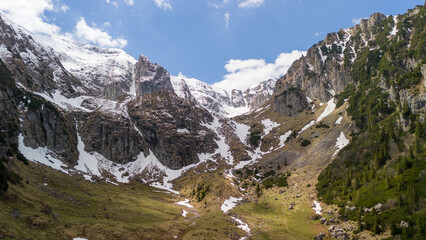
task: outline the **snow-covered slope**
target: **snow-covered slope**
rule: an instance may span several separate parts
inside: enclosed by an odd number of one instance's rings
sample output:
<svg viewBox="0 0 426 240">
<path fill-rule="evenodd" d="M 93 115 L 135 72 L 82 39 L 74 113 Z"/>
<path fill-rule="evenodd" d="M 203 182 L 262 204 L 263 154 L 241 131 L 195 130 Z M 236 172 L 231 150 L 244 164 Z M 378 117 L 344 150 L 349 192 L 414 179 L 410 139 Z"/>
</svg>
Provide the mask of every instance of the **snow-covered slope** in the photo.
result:
<svg viewBox="0 0 426 240">
<path fill-rule="evenodd" d="M 133 72 L 134 66 L 137 61 L 131 56 L 121 49 L 110 49 L 97 47 L 77 42 L 68 35 L 47 35 L 30 32 L 21 26 L 16 24 L 6 16 L 0 14 L 1 27 L 0 32 L 3 33 L 0 38 L 0 51 L 2 60 L 6 62 L 12 63 L 14 56 L 19 55 L 24 61 L 26 67 L 32 67 L 32 71 L 41 72 L 41 75 L 52 70 L 53 81 L 57 82 L 62 80 L 64 85 L 68 85 L 68 88 L 73 88 L 72 92 L 77 92 L 84 95 L 91 95 L 113 99 L 119 94 L 111 94 L 107 86 L 116 85 L 118 91 L 134 94 L 133 78 Z M 54 90 L 69 90 L 62 86 L 52 86 L 56 89 L 49 89 L 48 93 Z M 75 79 L 82 84 L 82 88 L 78 88 L 75 83 Z"/>
<path fill-rule="evenodd" d="M 258 108 L 269 99 L 273 92 L 275 80 L 271 79 L 263 82 L 244 91 L 236 90 L 229 92 L 225 90 L 208 84 L 194 78 L 189 78 L 181 74 L 177 76 L 171 76 L 172 84 L 177 95 L 185 99 L 195 101 L 203 107 L 207 109 L 212 113 L 227 117 L 232 117 L 243 114 Z"/>
<path fill-rule="evenodd" d="M 97 95 L 101 94 L 104 87 L 110 84 L 117 83 L 123 83 L 124 91 L 129 92 L 132 85 L 132 76 L 134 64 L 138 61 L 121 49 L 107 49 L 79 43 L 69 38 L 63 36 L 59 36 L 54 38 L 38 34 L 33 34 L 34 41 L 41 43 L 43 47 L 59 58 L 65 69 L 71 73 L 81 81 L 82 81 L 85 86 L 93 91 Z"/>
</svg>

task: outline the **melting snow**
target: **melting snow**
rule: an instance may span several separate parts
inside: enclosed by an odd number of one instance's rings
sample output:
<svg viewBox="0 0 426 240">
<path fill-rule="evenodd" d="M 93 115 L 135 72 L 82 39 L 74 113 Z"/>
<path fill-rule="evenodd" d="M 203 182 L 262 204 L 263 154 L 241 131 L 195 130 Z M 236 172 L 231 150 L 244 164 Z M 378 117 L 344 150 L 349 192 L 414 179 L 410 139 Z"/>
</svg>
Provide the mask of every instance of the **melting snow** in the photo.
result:
<svg viewBox="0 0 426 240">
<path fill-rule="evenodd" d="M 268 135 L 273 128 L 280 126 L 281 125 L 277 123 L 270 120 L 270 119 L 266 119 L 261 121 L 261 124 L 264 125 L 264 134 L 265 136 Z"/>
<path fill-rule="evenodd" d="M 350 143 L 349 142 L 349 141 L 345 136 L 343 132 L 341 132 L 339 137 L 337 139 L 336 143 L 336 147 L 338 148 L 334 154 L 333 156 L 335 155 L 343 148 Z"/>
<path fill-rule="evenodd" d="M 85 99 L 90 98 L 86 96 L 82 96 L 75 98 L 71 98 L 69 99 L 64 96 L 57 90 L 50 96 L 45 93 L 34 93 L 42 97 L 48 101 L 53 103 L 65 110 L 79 109 L 84 111 L 86 112 L 90 112 L 92 111 L 88 109 L 81 106 L 81 105 Z"/>
<path fill-rule="evenodd" d="M 327 106 L 323 113 L 319 116 L 316 122 L 319 122 L 326 117 L 335 110 L 336 106 L 336 104 L 334 102 L 334 98 L 333 98 L 327 102 Z"/>
<path fill-rule="evenodd" d="M 218 153 L 224 158 L 225 158 L 228 163 L 232 165 L 234 161 L 232 154 L 230 152 L 230 148 L 228 144 L 227 144 L 225 140 L 226 140 L 225 136 L 221 135 L 219 130 L 221 126 L 219 120 L 215 115 L 214 118 L 213 122 L 209 124 L 203 123 L 201 124 L 204 126 L 213 131 L 218 135 L 219 139 L 220 140 L 215 140 L 216 144 L 218 145 L 218 149 L 216 149 L 215 153 L 211 154 L 198 154 L 198 156 L 201 162 L 208 160 L 212 156 L 217 154 Z"/>
<path fill-rule="evenodd" d="M 19 144 L 18 148 L 21 153 L 29 160 L 34 162 L 38 162 L 51 167 L 54 169 L 59 170 L 63 172 L 68 173 L 68 171 L 64 170 L 63 167 L 67 167 L 60 160 L 54 157 L 53 158 L 54 153 L 45 147 L 39 147 L 36 149 L 34 149 L 30 147 L 25 146 L 24 142 L 24 138 L 21 132 L 19 136 L 18 135 Z"/>
<path fill-rule="evenodd" d="M 182 216 L 185 217 L 187 216 L 188 212 L 185 210 L 182 211 Z"/>
<path fill-rule="evenodd" d="M 396 15 L 397 16 L 393 16 L 394 24 L 394 26 L 390 33 L 391 36 L 395 36 L 397 33 L 397 32 L 398 16 Z"/>
<path fill-rule="evenodd" d="M 314 205 L 313 210 L 315 210 L 316 214 L 321 214 L 322 209 L 320 205 L 320 203 L 315 200 L 314 201 Z"/>
<path fill-rule="evenodd" d="M 190 200 L 188 199 L 183 200 L 185 201 L 176 202 L 176 204 L 188 207 L 189 208 L 194 208 L 190 203 L 189 205 Z"/>
<path fill-rule="evenodd" d="M 343 118 L 341 115 L 336 121 L 335 123 L 336 125 L 341 124 L 341 122 Z"/>
<path fill-rule="evenodd" d="M 230 217 L 238 223 L 237 226 L 239 228 L 243 230 L 247 233 L 250 233 L 250 229 L 247 223 L 245 223 L 241 220 L 235 217 L 232 216 Z M 246 238 L 241 238 L 244 239 Z"/>
<path fill-rule="evenodd" d="M 289 131 L 284 134 L 285 135 L 280 136 L 280 143 L 278 148 L 281 148 L 285 146 L 285 142 L 291 134 L 292 132 L 292 130 L 289 130 Z"/>
<path fill-rule="evenodd" d="M 76 237 L 78 238 L 73 238 L 73 240 L 89 240 L 85 238 Z"/>
<path fill-rule="evenodd" d="M 240 198 L 230 197 L 229 199 L 225 200 L 223 204 L 221 206 L 221 211 L 225 213 L 226 213 L 230 210 L 236 207 L 238 202 L 242 200 L 242 198 Z"/>
<path fill-rule="evenodd" d="M 308 129 L 315 124 L 315 120 L 312 120 L 312 121 L 303 127 L 299 132 L 299 134 Z"/>
<path fill-rule="evenodd" d="M 235 132 L 238 137 L 243 144 L 247 143 L 246 142 L 246 139 L 249 133 L 250 127 L 247 125 L 236 122 L 232 122 L 235 124 Z"/>
<path fill-rule="evenodd" d="M 186 129 L 177 129 L 177 132 L 180 133 L 188 133 L 190 132 Z"/>
</svg>

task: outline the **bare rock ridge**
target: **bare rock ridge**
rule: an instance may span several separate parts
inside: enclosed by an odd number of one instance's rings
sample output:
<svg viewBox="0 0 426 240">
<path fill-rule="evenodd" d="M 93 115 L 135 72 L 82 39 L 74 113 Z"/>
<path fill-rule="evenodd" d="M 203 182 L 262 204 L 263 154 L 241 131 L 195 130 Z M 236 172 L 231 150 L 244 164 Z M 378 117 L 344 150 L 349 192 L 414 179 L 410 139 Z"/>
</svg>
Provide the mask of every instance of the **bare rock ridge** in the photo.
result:
<svg viewBox="0 0 426 240">
<path fill-rule="evenodd" d="M 136 63 L 135 68 L 136 94 L 138 96 L 142 96 L 151 93 L 153 93 L 159 90 L 164 90 L 173 91 L 173 87 L 170 80 L 170 75 L 167 70 L 157 64 L 150 62 L 148 58 L 142 55 L 141 55 L 138 62 Z"/>
<path fill-rule="evenodd" d="M 324 40 L 312 46 L 307 52 L 306 56 L 303 56 L 294 62 L 288 71 L 286 75 L 278 79 L 272 99 L 273 107 L 275 111 L 282 115 L 291 116 L 305 110 L 309 107 L 310 100 L 318 100 L 321 102 L 327 102 L 337 94 L 341 93 L 349 84 L 356 84 L 351 73 L 353 71 L 355 62 L 364 49 L 375 50 L 379 50 L 378 43 L 382 37 L 381 29 L 387 29 L 386 38 L 391 39 L 395 38 L 402 39 L 404 35 L 398 34 L 398 16 L 387 16 L 380 13 L 374 13 L 370 18 L 361 20 L 360 24 L 348 29 L 342 29 L 338 32 L 328 34 Z M 424 107 L 424 95 L 420 94 L 417 98 L 408 97 L 406 90 L 400 90 L 399 93 L 395 93 L 395 89 L 387 87 L 386 84 L 381 84 L 386 92 L 392 95 L 398 94 L 402 96 L 402 100 L 407 102 L 413 111 L 417 111 Z M 420 63 L 408 58 L 404 64 L 407 69 L 413 69 Z M 400 29 L 409 35 L 404 37 L 409 40 L 414 31 L 405 29 Z M 418 7 L 411 11 L 418 11 Z M 385 82 L 382 77 L 381 81 Z M 400 27 L 404 28 L 404 24 Z"/>
<path fill-rule="evenodd" d="M 218 147 L 214 140 L 217 138 L 216 134 L 202 124 L 210 124 L 213 120 L 212 115 L 206 110 L 197 106 L 195 103 L 180 98 L 172 92 L 167 90 L 161 90 L 143 97 L 139 97 L 128 103 L 128 113 L 143 137 L 148 146 L 159 160 L 161 162 L 172 169 L 178 169 L 191 164 L 199 162 L 198 154 L 205 153 L 212 153 Z"/>
</svg>

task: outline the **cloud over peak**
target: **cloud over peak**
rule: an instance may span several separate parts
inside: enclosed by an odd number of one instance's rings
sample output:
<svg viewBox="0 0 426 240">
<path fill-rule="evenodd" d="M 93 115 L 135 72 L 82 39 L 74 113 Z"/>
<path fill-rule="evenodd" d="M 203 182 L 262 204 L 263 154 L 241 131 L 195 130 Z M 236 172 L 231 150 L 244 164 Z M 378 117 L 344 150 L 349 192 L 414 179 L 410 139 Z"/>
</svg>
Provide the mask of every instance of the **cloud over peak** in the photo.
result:
<svg viewBox="0 0 426 240">
<path fill-rule="evenodd" d="M 245 60 L 233 59 L 229 60 L 225 66 L 225 68 L 228 73 L 224 76 L 222 81 L 218 82 L 212 85 L 231 91 L 233 89 L 245 90 L 265 80 L 278 78 L 284 75 L 290 67 L 292 63 L 306 53 L 305 51 L 294 50 L 290 53 L 282 53 L 275 59 L 274 63 L 268 63 L 263 59 L 249 59 Z"/>
<path fill-rule="evenodd" d="M 119 37 L 114 39 L 106 32 L 102 31 L 102 30 L 95 27 L 92 27 L 87 24 L 84 18 L 85 17 L 81 17 L 79 21 L 77 23 L 75 29 L 75 36 L 81 40 L 92 43 L 98 45 L 102 47 L 111 47 L 122 48 L 126 46 L 127 44 L 127 40 L 123 38 Z"/>
</svg>

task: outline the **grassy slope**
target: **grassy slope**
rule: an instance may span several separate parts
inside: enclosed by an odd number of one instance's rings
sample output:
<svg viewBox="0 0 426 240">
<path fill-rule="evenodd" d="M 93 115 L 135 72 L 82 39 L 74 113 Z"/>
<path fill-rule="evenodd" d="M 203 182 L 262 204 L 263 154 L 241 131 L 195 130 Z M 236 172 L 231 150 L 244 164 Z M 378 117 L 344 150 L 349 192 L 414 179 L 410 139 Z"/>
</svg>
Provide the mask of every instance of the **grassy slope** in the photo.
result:
<svg viewBox="0 0 426 240">
<path fill-rule="evenodd" d="M 32 163 L 28 167 L 14 160 L 11 168 L 19 168 L 19 173 L 23 180 L 20 185 L 11 185 L 9 190 L 0 197 L 0 233 L 18 239 L 71 239 L 78 236 L 93 240 L 100 239 L 172 239 L 177 235 L 182 235 L 187 226 L 181 214 L 181 206 L 174 204 L 175 198 L 168 194 L 159 192 L 155 192 L 153 188 L 140 184 L 133 184 L 116 186 L 104 183 L 95 184 L 60 173 L 47 167 Z M 13 218 L 10 213 L 14 209 L 20 209 L 20 218 Z M 53 213 L 58 215 L 57 219 L 53 218 Z"/>
</svg>

